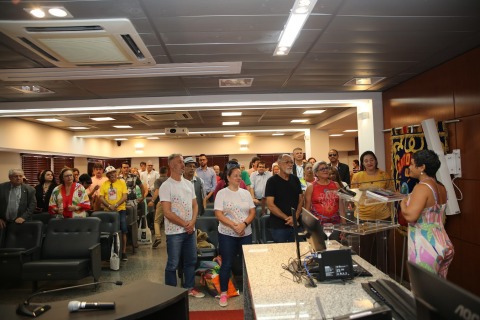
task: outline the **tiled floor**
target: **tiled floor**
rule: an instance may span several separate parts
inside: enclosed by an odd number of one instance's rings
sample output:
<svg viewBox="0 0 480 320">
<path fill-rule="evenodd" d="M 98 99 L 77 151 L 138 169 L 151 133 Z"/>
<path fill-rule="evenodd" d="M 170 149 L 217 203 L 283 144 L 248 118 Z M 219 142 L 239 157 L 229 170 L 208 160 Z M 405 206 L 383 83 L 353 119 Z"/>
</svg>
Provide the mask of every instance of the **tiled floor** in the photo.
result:
<svg viewBox="0 0 480 320">
<path fill-rule="evenodd" d="M 164 272 L 166 261 L 166 253 L 165 238 L 163 237 L 161 245 L 154 249 L 149 245 L 140 245 L 135 254 L 128 254 L 128 262 L 121 262 L 121 267 L 119 271 L 111 271 L 108 267 L 108 263 L 104 264 L 100 281 L 116 281 L 121 280 L 126 285 L 140 279 L 147 279 L 159 283 L 164 283 Z M 110 284 L 101 284 L 97 292 L 93 292 L 91 287 L 78 288 L 60 292 L 46 294 L 32 298 L 32 303 L 37 302 L 45 302 L 59 300 L 79 300 L 88 301 L 88 296 L 100 292 L 111 290 L 115 290 L 116 285 Z M 226 310 L 243 309 L 243 295 L 230 299 L 228 307 L 222 308 L 218 305 L 218 300 L 207 294 L 201 299 L 190 297 L 189 300 L 190 311 L 228 309 Z M 19 303 L 28 297 L 31 293 L 31 283 L 27 282 L 14 284 L 7 284 L 3 282 L 0 285 L 0 303 Z M 39 283 L 40 290 L 46 290 L 92 282 L 94 280 L 90 277 L 79 281 L 65 281 L 43 282 Z M 204 289 L 198 282 L 200 277 L 196 277 L 197 284 L 199 289 Z M 132 252 L 129 246 L 127 253 Z"/>
</svg>

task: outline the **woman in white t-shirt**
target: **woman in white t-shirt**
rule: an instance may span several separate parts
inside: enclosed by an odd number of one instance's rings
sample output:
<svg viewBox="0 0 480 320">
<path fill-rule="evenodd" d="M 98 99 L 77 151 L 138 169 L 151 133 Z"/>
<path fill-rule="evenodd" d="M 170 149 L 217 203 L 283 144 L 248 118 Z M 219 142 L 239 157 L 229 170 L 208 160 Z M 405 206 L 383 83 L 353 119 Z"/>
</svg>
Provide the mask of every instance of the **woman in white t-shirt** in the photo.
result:
<svg viewBox="0 0 480 320">
<path fill-rule="evenodd" d="M 229 162 L 225 173 L 226 186 L 216 194 L 214 206 L 215 214 L 220 223 L 218 228 L 219 236 L 219 252 L 222 258 L 222 263 L 219 274 L 220 278 L 220 286 L 221 292 L 219 305 L 223 307 L 228 306 L 227 297 L 228 284 L 230 278 L 233 260 L 237 254 L 242 255 L 241 245 L 252 243 L 252 230 L 251 223 L 255 217 L 255 207 L 250 193 L 246 190 L 240 188 L 241 176 L 240 166 L 237 163 Z"/>
</svg>

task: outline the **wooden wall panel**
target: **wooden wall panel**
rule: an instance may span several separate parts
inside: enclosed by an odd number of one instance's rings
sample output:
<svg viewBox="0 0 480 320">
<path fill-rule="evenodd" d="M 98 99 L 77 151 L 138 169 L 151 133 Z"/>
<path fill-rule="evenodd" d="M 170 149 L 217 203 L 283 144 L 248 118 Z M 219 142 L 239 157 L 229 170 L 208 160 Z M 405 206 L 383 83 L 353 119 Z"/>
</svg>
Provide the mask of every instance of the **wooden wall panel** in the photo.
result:
<svg viewBox="0 0 480 320">
<path fill-rule="evenodd" d="M 452 75 L 455 100 L 455 115 L 457 118 L 471 116 L 479 113 L 480 107 L 480 58 L 479 60 L 480 52 L 480 48 L 477 48 L 452 61 L 453 73 L 453 77 Z"/>
</svg>

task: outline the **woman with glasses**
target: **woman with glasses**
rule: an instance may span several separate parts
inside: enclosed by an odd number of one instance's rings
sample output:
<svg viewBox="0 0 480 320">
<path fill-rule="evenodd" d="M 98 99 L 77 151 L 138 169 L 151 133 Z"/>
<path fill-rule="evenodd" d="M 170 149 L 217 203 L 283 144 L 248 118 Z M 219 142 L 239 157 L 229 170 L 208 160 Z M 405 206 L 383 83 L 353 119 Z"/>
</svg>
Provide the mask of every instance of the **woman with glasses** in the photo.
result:
<svg viewBox="0 0 480 320">
<path fill-rule="evenodd" d="M 86 211 L 90 209 L 90 201 L 86 189 L 79 183 L 74 181 L 72 169 L 68 168 L 63 168 L 59 175 L 60 184 L 53 189 L 49 202 L 49 213 L 52 215 L 58 215 L 59 217 L 70 218 L 79 218 L 86 217 L 87 213 Z"/>
<path fill-rule="evenodd" d="M 225 187 L 216 194 L 214 206 L 215 211 L 215 215 L 219 221 L 218 231 L 219 233 L 219 252 L 222 258 L 222 262 L 219 274 L 220 278 L 220 286 L 221 292 L 219 304 L 223 307 L 228 306 L 227 297 L 228 284 L 231 274 L 233 261 L 238 253 L 242 259 L 242 245 L 252 243 L 252 230 L 251 223 L 255 217 L 255 207 L 250 192 L 241 188 L 240 185 L 242 181 L 240 168 L 236 165 L 232 163 L 227 163 L 225 173 Z"/>
<path fill-rule="evenodd" d="M 37 203 L 36 212 L 48 212 L 49 205 L 49 201 L 52 193 L 54 189 L 57 185 L 53 172 L 50 170 L 43 170 L 40 174 L 39 180 L 39 184 L 35 186 L 36 194 L 36 199 Z"/>
<path fill-rule="evenodd" d="M 338 213 L 344 210 L 340 210 L 339 197 L 336 191 L 341 187 L 337 182 L 330 180 L 330 168 L 325 161 L 316 162 L 313 168 L 313 172 L 318 179 L 308 186 L 305 195 L 305 208 L 308 210 L 319 219 L 322 225 L 326 223 L 339 224 L 343 222 L 340 214 Z M 334 231 L 330 238 L 330 239 L 339 240 L 339 231 Z"/>
<path fill-rule="evenodd" d="M 213 196 L 215 198 L 218 192 L 224 188 L 227 184 L 228 179 L 227 178 L 227 173 L 230 169 L 235 168 L 237 168 L 241 170 L 240 165 L 237 161 L 231 160 L 230 161 L 226 163 L 223 171 L 221 177 L 221 179 L 216 185 Z M 247 186 L 243 180 L 241 180 L 239 187 L 243 189 L 248 190 Z"/>
</svg>

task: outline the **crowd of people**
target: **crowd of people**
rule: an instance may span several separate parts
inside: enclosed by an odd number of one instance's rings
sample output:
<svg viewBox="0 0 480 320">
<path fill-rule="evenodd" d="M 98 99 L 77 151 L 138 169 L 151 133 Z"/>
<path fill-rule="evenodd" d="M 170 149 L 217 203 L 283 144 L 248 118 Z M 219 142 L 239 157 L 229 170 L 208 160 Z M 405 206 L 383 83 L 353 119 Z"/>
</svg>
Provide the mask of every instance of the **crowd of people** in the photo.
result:
<svg viewBox="0 0 480 320">
<path fill-rule="evenodd" d="M 147 207 L 153 207 L 154 217 L 153 221 L 154 237 L 152 248 L 157 248 L 161 241 L 161 224 L 164 223 L 168 261 L 165 270 L 165 284 L 177 286 L 177 272 L 181 262 L 184 275 L 184 285 L 190 296 L 202 298 L 205 294 L 196 288 L 194 270 L 197 258 L 195 224 L 197 217 L 203 215 L 207 207 L 213 208 L 215 216 L 218 220 L 219 250 L 222 260 L 220 271 L 220 307 L 228 305 L 227 289 L 234 258 L 242 254 L 241 245 L 252 242 L 252 223 L 255 218 L 269 213 L 269 229 L 274 242 L 294 242 L 293 214 L 299 219 L 303 207 L 316 216 L 321 224 L 344 224 L 346 208 L 337 191 L 348 188 L 379 188 L 392 189 L 392 180 L 388 173 L 378 167 L 377 156 L 369 150 L 362 154 L 359 161 L 355 159 L 350 170 L 348 165 L 339 161 L 338 151 L 332 148 L 328 153 L 328 162 L 311 158 L 305 160 L 302 148 L 295 148 L 291 154 L 282 154 L 270 168 L 258 157 L 253 158 L 248 169 L 243 168 L 237 159 L 230 159 L 221 170 L 217 164 L 209 168 L 207 156 L 203 153 L 197 158 L 173 154 L 168 157 L 168 166 L 154 170 L 152 162 L 142 162 L 139 169 L 130 167 L 130 162 L 124 162 L 119 169 L 99 163 L 93 164 L 92 175 L 82 174 L 76 168 L 64 168 L 59 174 L 58 184 L 53 171 L 47 169 L 38 174 L 39 182 L 34 188 L 24 182 L 24 172 L 19 169 L 9 170 L 9 182 L 0 184 L 0 228 L 4 228 L 8 223 L 22 223 L 38 212 L 48 212 L 57 218 L 83 218 L 93 211 L 104 210 L 119 213 L 123 245 L 122 260 L 127 261 L 126 248 L 127 237 L 126 206 L 135 206 L 139 212 L 147 212 Z M 453 247 L 443 227 L 442 221 L 446 199 L 446 189 L 434 179 L 439 166 L 435 153 L 421 151 L 414 155 L 410 168 L 411 176 L 420 180 L 409 199 L 401 202 L 401 210 L 409 224 L 409 260 L 428 265 L 431 271 L 446 277 L 449 264 L 453 257 Z M 361 221 L 390 220 L 393 213 L 388 202 L 374 205 L 355 204 L 354 215 Z M 362 257 L 378 266 L 384 258 L 376 255 L 378 247 L 385 244 L 376 234 L 361 237 Z M 433 223 L 436 227 L 434 243 L 425 237 L 424 230 L 429 229 Z M 336 230 L 331 239 L 342 241 L 345 235 Z"/>
</svg>

